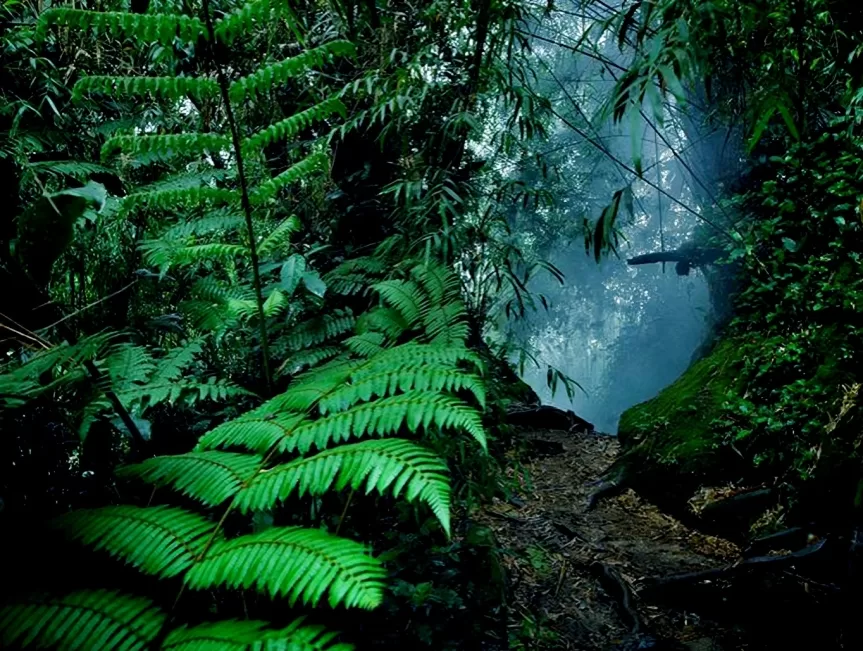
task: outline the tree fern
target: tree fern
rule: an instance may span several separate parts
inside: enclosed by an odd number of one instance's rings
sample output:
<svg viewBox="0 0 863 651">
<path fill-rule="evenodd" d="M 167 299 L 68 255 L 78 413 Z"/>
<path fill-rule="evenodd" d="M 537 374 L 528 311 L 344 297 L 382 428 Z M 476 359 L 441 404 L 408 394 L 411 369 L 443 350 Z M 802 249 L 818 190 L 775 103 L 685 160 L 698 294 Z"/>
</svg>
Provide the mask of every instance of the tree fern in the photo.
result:
<svg viewBox="0 0 863 651">
<path fill-rule="evenodd" d="M 98 550 L 103 549 L 147 574 L 162 577 L 175 576 L 189 568 L 203 551 L 208 542 L 217 532 L 216 523 L 198 514 L 174 507 L 160 506 L 144 508 L 131 506 L 112 506 L 99 509 L 74 511 L 55 520 L 53 524 L 64 531 L 69 538 L 77 540 Z"/>
<path fill-rule="evenodd" d="M 235 504 L 243 512 L 270 509 L 296 492 L 299 496 L 306 494 L 321 495 L 332 489 L 341 490 L 347 487 L 358 489 L 365 483 L 367 493 L 373 490 L 382 493 L 390 489 L 397 498 L 403 490 L 408 501 L 417 500 L 429 505 L 447 534 L 450 528 L 449 505 L 449 485 L 446 478 L 447 468 L 437 455 L 417 444 L 405 440 L 392 439 L 377 441 L 373 440 L 339 447 L 281 465 L 256 475 L 236 497 Z"/>
<path fill-rule="evenodd" d="M 259 408 L 227 423 L 221 425 L 204 435 L 198 442 L 198 450 L 212 450 L 218 448 L 228 448 L 239 447 L 264 454 L 283 438 L 290 435 L 298 425 L 306 420 L 305 414 L 289 413 L 280 413 L 273 411 L 262 410 Z"/>
<path fill-rule="evenodd" d="M 156 609 L 149 599 L 107 591 L 77 591 L 64 596 L 34 597 L 13 603 L 0 609 L 0 639 L 5 647 L 21 647 L 54 648 L 63 651 L 77 651 L 81 649 L 116 649 L 133 650 L 150 648 L 165 622 L 165 614 Z"/>
<path fill-rule="evenodd" d="M 194 589 L 206 589 L 222 586 L 245 589 L 254 588 L 273 597 L 286 596 L 291 604 L 298 602 L 314 606 L 328 593 L 328 603 L 334 607 L 340 605 L 369 609 L 377 607 L 382 601 L 386 572 L 378 561 L 371 556 L 363 545 L 319 530 L 290 527 L 272 529 L 220 542 L 214 545 L 203 560 L 193 566 L 186 575 L 186 583 Z"/>
<path fill-rule="evenodd" d="M 117 471 L 120 477 L 139 478 L 159 486 L 170 486 L 176 490 L 208 506 L 219 505 L 237 493 L 260 467 L 261 459 L 253 455 L 214 451 L 204 451 L 172 456 L 162 456 L 149 459 L 139 464 L 122 467 Z"/>
</svg>

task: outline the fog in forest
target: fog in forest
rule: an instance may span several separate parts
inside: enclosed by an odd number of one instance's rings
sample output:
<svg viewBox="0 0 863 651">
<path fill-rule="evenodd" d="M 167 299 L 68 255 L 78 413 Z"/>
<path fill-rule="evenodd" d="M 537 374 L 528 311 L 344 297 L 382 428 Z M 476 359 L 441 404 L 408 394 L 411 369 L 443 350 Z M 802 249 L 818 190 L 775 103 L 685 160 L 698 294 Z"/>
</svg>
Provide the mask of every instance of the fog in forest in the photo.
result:
<svg viewBox="0 0 863 651">
<path fill-rule="evenodd" d="M 520 372 L 545 403 L 572 410 L 604 432 L 615 433 L 622 411 L 654 396 L 686 369 L 710 329 L 711 305 L 705 277 L 698 268 L 679 276 L 673 264 L 627 265 L 627 258 L 649 252 L 674 250 L 691 240 L 698 229 L 710 230 L 709 220 L 721 230 L 732 219 L 716 206 L 715 196 L 740 173 L 740 146 L 735 133 L 712 126 L 707 119 L 709 101 L 689 88 L 686 110 L 672 101 L 668 107 L 652 109 L 649 94 L 642 111 L 634 110 L 623 121 L 614 121 L 597 98 L 608 97 L 617 79 L 615 65 L 627 64 L 632 55 L 610 35 L 584 31 L 595 24 L 574 1 L 570 13 L 546 20 L 532 31 L 536 78 L 551 100 L 553 119 L 544 160 L 560 173 L 554 180 L 544 180 L 527 164 L 516 174 L 528 184 L 545 184 L 554 199 L 554 207 L 519 211 L 510 219 L 514 230 L 566 275 L 563 287 L 547 274 L 534 279 L 529 287 L 548 298 L 549 308 L 530 311 L 522 321 L 508 324 L 510 339 L 534 357 Z M 621 201 L 615 222 L 621 238 L 617 249 L 597 264 L 592 252 L 585 253 L 584 219 L 594 225 L 616 193 L 627 188 L 631 195 Z M 553 395 L 547 381 L 549 364 L 581 385 L 571 399 L 561 385 Z M 579 41 L 584 43 L 581 53 L 559 43 Z"/>
</svg>

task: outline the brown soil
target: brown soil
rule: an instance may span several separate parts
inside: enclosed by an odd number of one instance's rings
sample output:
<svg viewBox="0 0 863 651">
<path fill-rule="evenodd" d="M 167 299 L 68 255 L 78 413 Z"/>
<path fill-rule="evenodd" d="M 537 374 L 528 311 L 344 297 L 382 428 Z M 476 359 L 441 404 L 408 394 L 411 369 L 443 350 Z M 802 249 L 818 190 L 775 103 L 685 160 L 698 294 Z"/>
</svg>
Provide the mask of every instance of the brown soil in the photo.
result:
<svg viewBox="0 0 863 651">
<path fill-rule="evenodd" d="M 516 504 L 498 501 L 486 509 L 481 519 L 496 532 L 511 585 L 510 624 L 511 649 L 596 649 L 679 648 L 694 651 L 714 651 L 744 648 L 730 633 L 690 613 L 674 611 L 636 599 L 635 608 L 646 623 L 647 632 L 667 646 L 649 646 L 642 637 L 634 638 L 619 603 L 605 592 L 590 564 L 597 561 L 616 568 L 637 594 L 645 579 L 722 566 L 740 557 L 739 549 L 730 542 L 693 531 L 630 492 L 601 500 L 592 512 L 584 507 L 592 487 L 585 485 L 599 477 L 620 451 L 616 439 L 610 436 L 545 430 L 525 433 L 523 437 L 563 444 L 564 453 L 533 458 L 527 464 L 527 480 Z"/>
</svg>

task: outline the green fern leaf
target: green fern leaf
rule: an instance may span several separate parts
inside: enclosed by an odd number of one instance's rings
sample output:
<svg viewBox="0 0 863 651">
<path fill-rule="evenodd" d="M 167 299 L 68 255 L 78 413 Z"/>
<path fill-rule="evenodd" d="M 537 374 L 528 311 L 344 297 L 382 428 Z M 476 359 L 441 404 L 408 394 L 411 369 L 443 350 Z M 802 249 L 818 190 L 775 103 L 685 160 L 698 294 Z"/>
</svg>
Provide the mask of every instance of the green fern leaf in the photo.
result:
<svg viewBox="0 0 863 651">
<path fill-rule="evenodd" d="M 236 419 L 218 426 L 203 436 L 198 443 L 196 450 L 211 450 L 219 448 L 242 447 L 264 455 L 269 450 L 279 441 L 290 435 L 305 418 L 304 414 L 288 413 L 278 413 L 274 410 L 258 408 Z"/>
<path fill-rule="evenodd" d="M 286 342 L 287 347 L 293 350 L 301 350 L 316 346 L 333 339 L 353 329 L 356 322 L 356 320 L 349 310 L 336 310 L 331 314 L 316 317 L 300 323 L 292 328 L 292 333 L 287 337 Z"/>
<path fill-rule="evenodd" d="M 124 135 L 111 137 L 104 143 L 101 149 L 101 157 L 103 161 L 116 152 L 120 152 L 130 155 L 151 155 L 156 160 L 162 160 L 177 156 L 199 155 L 211 152 L 218 152 L 230 149 L 231 143 L 228 137 L 212 133 L 183 133 L 179 134 L 151 135 Z"/>
<path fill-rule="evenodd" d="M 288 305 L 288 300 L 285 294 L 280 289 L 276 288 L 268 296 L 263 305 L 264 317 L 271 318 L 277 316 L 285 311 Z"/>
<path fill-rule="evenodd" d="M 471 392 L 484 409 L 486 396 L 483 383 L 479 378 L 460 369 L 449 366 L 419 363 L 411 367 L 401 366 L 396 369 L 376 369 L 372 372 L 361 369 L 352 376 L 349 383 L 344 384 L 329 392 L 317 402 L 321 414 L 343 411 L 362 401 L 393 395 L 398 392 L 419 391 L 444 391 L 454 392 L 464 390 Z"/>
<path fill-rule="evenodd" d="M 469 334 L 469 328 L 467 320 L 467 312 L 462 301 L 440 305 L 432 304 L 432 307 L 423 314 L 423 324 L 426 336 L 432 343 L 447 344 L 454 344 L 464 342 Z"/>
<path fill-rule="evenodd" d="M 175 14 L 137 14 L 126 12 L 101 12 L 57 7 L 48 9 L 40 14 L 37 29 L 37 38 L 44 39 L 48 26 L 59 25 L 82 30 L 90 29 L 99 34 L 108 34 L 112 36 L 123 36 L 137 41 L 158 42 L 167 47 L 171 46 L 177 37 L 187 42 L 193 42 L 199 38 L 207 38 L 207 32 L 204 24 L 199 18 Z"/>
<path fill-rule="evenodd" d="M 258 248 L 259 256 L 263 259 L 267 259 L 279 253 L 289 242 L 292 235 L 299 231 L 301 227 L 299 220 L 294 214 L 280 223 L 260 244 Z"/>
<path fill-rule="evenodd" d="M 415 266 L 411 271 L 411 275 L 418 281 L 430 299 L 433 304 L 443 304 L 460 298 L 461 285 L 458 276 L 444 266 L 437 264 L 425 264 Z"/>
<path fill-rule="evenodd" d="M 394 496 L 398 497 L 404 489 L 407 501 L 418 500 L 430 506 L 448 535 L 451 521 L 449 515 L 450 499 L 446 465 L 436 454 L 413 442 L 397 439 L 367 441 L 326 450 L 308 458 L 303 458 L 266 470 L 258 475 L 237 495 L 234 503 L 243 513 L 270 509 L 289 498 L 295 492 L 300 497 L 307 494 L 320 496 L 332 489 L 340 491 L 347 487 L 357 491 L 365 483 L 366 494 L 374 490 L 382 494 L 391 489 Z"/>
<path fill-rule="evenodd" d="M 329 445 L 368 435 L 383 436 L 395 434 L 405 427 L 412 431 L 428 428 L 433 425 L 443 429 L 464 430 L 472 436 L 484 450 L 488 447 L 479 412 L 454 397 L 426 391 L 413 391 L 384 398 L 299 425 L 289 435 L 278 442 L 278 451 L 306 454 L 313 446 L 322 451 Z"/>
<path fill-rule="evenodd" d="M 310 155 L 269 180 L 262 183 L 252 190 L 249 197 L 253 204 L 261 204 L 274 198 L 279 190 L 296 181 L 307 178 L 313 173 L 328 170 L 329 158 L 324 152 L 318 152 Z"/>
<path fill-rule="evenodd" d="M 260 150 L 276 142 L 283 141 L 294 137 L 301 131 L 314 123 L 319 122 L 337 113 L 344 116 L 347 110 L 338 98 L 330 98 L 320 103 L 273 124 L 244 140 L 242 146 L 247 154 Z"/>
<path fill-rule="evenodd" d="M 217 232 L 233 232 L 245 226 L 244 217 L 229 209 L 220 209 L 198 219 L 184 220 L 166 230 L 163 234 L 162 239 L 169 240 L 175 240 L 193 236 L 205 235 Z"/>
<path fill-rule="evenodd" d="M 400 312 L 405 321 L 412 327 L 420 321 L 424 312 L 428 310 L 428 301 L 422 294 L 418 285 L 412 281 L 388 280 L 377 283 L 372 287 L 387 303 Z"/>
<path fill-rule="evenodd" d="M 221 205 L 235 203 L 240 196 L 234 191 L 229 189 L 206 186 L 184 188 L 151 190 L 135 192 L 123 197 L 120 203 L 120 215 L 127 215 L 137 209 L 144 208 L 174 211 L 180 208 L 186 208 L 209 204 Z"/>
<path fill-rule="evenodd" d="M 192 77 L 149 77 L 135 76 L 125 77 L 103 76 L 85 76 L 78 80 L 72 90 L 72 100 L 79 100 L 89 94 L 100 94 L 111 97 L 134 97 L 147 96 L 175 100 L 179 100 L 188 95 L 201 99 L 217 97 L 219 93 L 218 83 L 211 79 Z"/>
<path fill-rule="evenodd" d="M 356 53 L 353 44 L 348 41 L 337 40 L 305 51 L 301 54 L 284 60 L 274 64 L 263 67 L 250 75 L 237 80 L 230 87 L 230 97 L 233 102 L 240 103 L 246 98 L 253 99 L 269 92 L 271 88 L 281 86 L 290 79 L 299 75 L 311 68 L 321 66 L 337 57 L 352 56 Z M 260 0 L 265 3 L 269 0 Z"/>
<path fill-rule="evenodd" d="M 0 611 L 0 639 L 4 648 L 26 647 L 53 648 L 62 651 L 78 651 L 82 649 L 122 649 L 130 651 L 149 648 L 159 633 L 166 619 L 165 614 L 156 609 L 150 601 L 144 598 L 106 591 L 79 591 L 59 597 L 35 597 L 5 606 Z"/>
<path fill-rule="evenodd" d="M 145 347 L 125 343 L 114 346 L 110 355 L 105 359 L 104 364 L 108 372 L 111 382 L 111 386 L 114 390 L 123 391 L 136 384 L 146 382 L 156 367 L 151 354 Z"/>
<path fill-rule="evenodd" d="M 216 38 L 224 43 L 229 44 L 241 34 L 252 32 L 256 29 L 267 25 L 271 18 L 288 9 L 287 3 L 276 0 L 252 0 L 241 5 L 231 13 L 216 21 L 214 30 Z"/>
<path fill-rule="evenodd" d="M 327 346 L 323 347 L 308 349 L 297 353 L 287 358 L 278 369 L 278 373 L 286 375 L 295 375 L 300 372 L 315 367 L 322 362 L 330 360 L 340 355 L 343 351 L 341 348 L 333 346 Z"/>
<path fill-rule="evenodd" d="M 387 339 L 384 334 L 377 332 L 367 332 L 346 338 L 344 344 L 350 351 L 357 355 L 364 357 L 370 357 L 382 351 Z"/>
<path fill-rule="evenodd" d="M 70 538 L 98 550 L 106 550 L 110 555 L 121 559 L 148 574 L 165 578 L 180 574 L 192 565 L 216 530 L 216 524 L 201 516 L 178 508 L 163 506 L 143 508 L 131 506 L 110 506 L 98 509 L 74 511 L 54 520 L 52 524 L 61 529 Z"/>
<path fill-rule="evenodd" d="M 420 364 L 434 364 L 451 366 L 463 362 L 468 363 L 481 374 L 483 370 L 482 362 L 477 355 L 465 347 L 448 344 L 426 344 L 413 342 L 386 349 L 369 360 L 363 367 L 363 372 L 374 372 L 378 370 L 393 370 L 397 368 L 415 368 Z"/>
<path fill-rule="evenodd" d="M 186 575 L 186 584 L 195 589 L 209 589 L 224 585 L 230 588 L 257 589 L 273 597 L 287 596 L 291 605 L 298 602 L 315 607 L 327 592 L 329 605 L 373 609 L 382 603 L 386 572 L 379 562 L 368 554 L 364 546 L 354 541 L 337 537 L 320 530 L 289 527 L 272 529 L 221 542 L 213 546 L 204 559 L 192 567 Z"/>
<path fill-rule="evenodd" d="M 166 651 L 352 651 L 354 646 L 341 643 L 331 644 L 337 633 L 326 631 L 322 626 L 303 625 L 303 619 L 297 619 L 284 629 L 276 630 L 269 628 L 267 622 L 230 620 L 201 624 L 194 627 L 184 627 L 175 629 L 169 633 L 161 647 Z"/>
<path fill-rule="evenodd" d="M 27 164 L 28 169 L 52 175 L 61 176 L 68 176 L 79 180 L 85 180 L 94 174 L 114 174 L 115 170 L 107 167 L 87 162 L 71 161 L 38 161 Z"/>
<path fill-rule="evenodd" d="M 253 455 L 213 451 L 204 451 L 172 456 L 161 456 L 152 458 L 138 464 L 122 467 L 117 472 L 118 476 L 139 478 L 157 486 L 169 486 L 207 506 L 216 506 L 234 495 L 258 469 L 262 458 Z"/>
<path fill-rule="evenodd" d="M 385 307 L 377 307 L 363 314 L 357 321 L 357 330 L 361 332 L 368 331 L 376 331 L 382 333 L 388 339 L 393 340 L 397 339 L 403 334 L 409 330 L 411 326 L 400 311 L 393 308 Z"/>
</svg>

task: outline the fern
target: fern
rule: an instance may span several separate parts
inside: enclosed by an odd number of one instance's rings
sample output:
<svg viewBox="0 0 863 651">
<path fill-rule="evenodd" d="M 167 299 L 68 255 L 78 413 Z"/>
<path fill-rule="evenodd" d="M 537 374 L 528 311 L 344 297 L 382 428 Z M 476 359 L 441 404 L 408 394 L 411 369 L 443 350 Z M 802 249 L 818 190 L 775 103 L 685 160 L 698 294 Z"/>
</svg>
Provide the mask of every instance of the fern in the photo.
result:
<svg viewBox="0 0 863 651">
<path fill-rule="evenodd" d="M 145 96 L 178 100 L 188 95 L 200 99 L 215 98 L 219 92 L 218 84 L 211 79 L 192 77 L 143 77 L 139 76 L 121 77 L 100 75 L 81 77 L 72 88 L 72 100 L 79 100 L 90 94 L 100 94 L 113 97 L 134 97 Z"/>
<path fill-rule="evenodd" d="M 101 149 L 101 157 L 103 161 L 109 158 L 113 153 L 120 152 L 130 155 L 152 155 L 159 159 L 166 159 L 179 155 L 195 155 L 221 151 L 230 149 L 231 143 L 228 137 L 212 133 L 183 133 L 179 134 L 155 135 L 124 135 L 111 137 L 103 145 Z"/>
<path fill-rule="evenodd" d="M 44 38 L 47 28 L 53 25 L 59 25 L 84 30 L 91 29 L 98 33 L 107 33 L 113 36 L 122 36 L 139 41 L 158 42 L 169 48 L 177 37 L 187 42 L 193 42 L 200 38 L 206 38 L 207 34 L 204 24 L 199 18 L 175 14 L 136 14 L 124 12 L 102 12 L 63 8 L 52 8 L 40 13 L 37 29 L 37 37 Z"/>
<path fill-rule="evenodd" d="M 215 523 L 197 514 L 173 507 L 161 506 L 145 508 L 129 506 L 113 506 L 105 508 L 72 512 L 55 520 L 54 526 L 60 528 L 72 539 L 77 540 L 98 550 L 103 549 L 148 574 L 165 578 L 180 574 L 190 567 L 217 530 Z"/>
<path fill-rule="evenodd" d="M 357 406 L 299 426 L 287 437 L 278 442 L 279 452 L 299 452 L 304 455 L 313 447 L 323 450 L 330 444 L 343 442 L 352 438 L 370 435 L 382 436 L 396 434 L 404 427 L 414 431 L 428 428 L 433 425 L 439 428 L 462 430 L 471 435 L 485 451 L 487 444 L 486 436 L 476 411 L 460 400 L 434 392 L 412 391 Z"/>
<path fill-rule="evenodd" d="M 288 244 L 292 235 L 300 230 L 300 223 L 297 216 L 293 215 L 283 221 L 263 240 L 258 248 L 258 252 L 261 257 L 266 259 L 275 255 Z"/>
<path fill-rule="evenodd" d="M 254 588 L 275 597 L 286 596 L 292 605 L 298 602 L 314 606 L 328 593 L 328 603 L 334 607 L 340 605 L 370 609 L 381 605 L 386 574 L 379 561 L 370 556 L 363 545 L 319 530 L 290 527 L 272 529 L 220 542 L 214 545 L 203 560 L 192 567 L 186 575 L 186 584 L 195 589 L 208 589 L 220 586 L 245 589 Z"/>
<path fill-rule="evenodd" d="M 158 486 L 170 486 L 176 490 L 208 506 L 219 505 L 237 493 L 260 467 L 261 459 L 253 455 L 214 451 L 204 451 L 172 456 L 162 456 L 149 459 L 139 464 L 123 467 L 118 470 L 118 477 L 139 478 Z"/>
<path fill-rule="evenodd" d="M 304 414 L 290 413 L 280 413 L 260 408 L 244 415 L 237 419 L 221 425 L 204 435 L 199 441 L 197 449 L 205 451 L 220 448 L 240 447 L 263 454 L 272 448 L 281 439 L 291 434 L 298 425 L 306 420 Z"/>
<path fill-rule="evenodd" d="M 282 85 L 290 79 L 299 75 L 314 67 L 318 67 L 338 57 L 353 56 L 355 52 L 353 44 L 347 41 L 336 40 L 306 51 L 301 54 L 261 68 L 250 75 L 240 78 L 231 85 L 229 92 L 232 101 L 239 103 L 246 99 L 254 99 L 260 95 L 266 94 L 272 87 Z"/>
<path fill-rule="evenodd" d="M 77 651 L 81 649 L 116 649 L 133 650 L 149 648 L 165 622 L 166 616 L 154 607 L 151 601 L 144 598 L 105 591 L 78 591 L 59 597 L 35 597 L 0 608 L 0 639 L 3 647 L 23 647 L 54 648 L 64 651 Z"/>
<path fill-rule="evenodd" d="M 333 314 L 316 317 L 301 323 L 293 327 L 292 332 L 286 339 L 286 344 L 290 349 L 297 350 L 305 349 L 322 344 L 339 336 L 351 330 L 357 321 L 348 310 L 334 310 Z"/>
<path fill-rule="evenodd" d="M 328 361 L 342 354 L 343 349 L 336 346 L 322 346 L 324 347 L 306 349 L 288 357 L 279 368 L 277 372 L 289 375 L 295 375 L 304 370 L 315 367 L 322 362 Z"/>
<path fill-rule="evenodd" d="M 422 296 L 417 284 L 411 281 L 388 280 L 376 284 L 372 287 L 378 293 L 400 313 L 409 327 L 418 323 L 421 319 L 428 306 L 426 299 Z"/>
<path fill-rule="evenodd" d="M 276 142 L 291 138 L 312 124 L 324 120 L 333 114 L 346 115 L 346 109 L 340 100 L 336 98 L 331 98 L 273 124 L 258 132 L 243 141 L 242 145 L 247 154 L 262 149 Z"/>
<path fill-rule="evenodd" d="M 307 494 L 322 495 L 331 489 L 340 490 L 345 488 L 358 489 L 365 483 L 367 493 L 374 490 L 382 494 L 389 488 L 397 498 L 404 489 L 407 501 L 417 500 L 428 504 L 448 535 L 450 530 L 449 507 L 449 486 L 446 479 L 447 467 L 436 455 L 411 441 L 394 440 L 368 441 L 327 450 L 308 458 L 301 458 L 265 471 L 255 476 L 236 498 L 235 503 L 242 513 L 270 509 L 296 492 L 300 496 Z"/>
<path fill-rule="evenodd" d="M 86 162 L 74 161 L 38 161 L 27 164 L 28 169 L 33 171 L 42 172 L 52 175 L 61 176 L 68 176 L 76 179 L 80 181 L 85 180 L 94 174 L 113 174 L 115 170 L 101 165 Z"/>
<path fill-rule="evenodd" d="M 237 36 L 246 31 L 252 31 L 256 25 L 263 25 L 282 10 L 287 8 L 287 4 L 279 0 L 253 0 L 242 5 L 216 22 L 214 31 L 217 39 L 227 44 L 231 43 Z"/>
<path fill-rule="evenodd" d="M 341 643 L 330 644 L 337 634 L 331 632 L 327 632 L 320 626 L 304 625 L 301 619 L 280 630 L 269 629 L 266 622 L 232 620 L 201 624 L 193 627 L 183 627 L 175 629 L 169 633 L 161 647 L 164 651 L 339 651 L 352 651 L 353 646 Z"/>
<path fill-rule="evenodd" d="M 308 156 L 271 179 L 260 184 L 250 194 L 250 199 L 253 204 L 261 204 L 274 198 L 279 190 L 294 182 L 307 177 L 317 171 L 326 170 L 330 160 L 325 153 L 319 152 Z"/>
<path fill-rule="evenodd" d="M 242 216 L 229 209 L 221 209 L 213 212 L 201 218 L 181 221 L 163 233 L 163 240 L 176 240 L 192 236 L 206 235 L 216 232 L 232 232 L 244 227 L 244 221 Z"/>
</svg>

